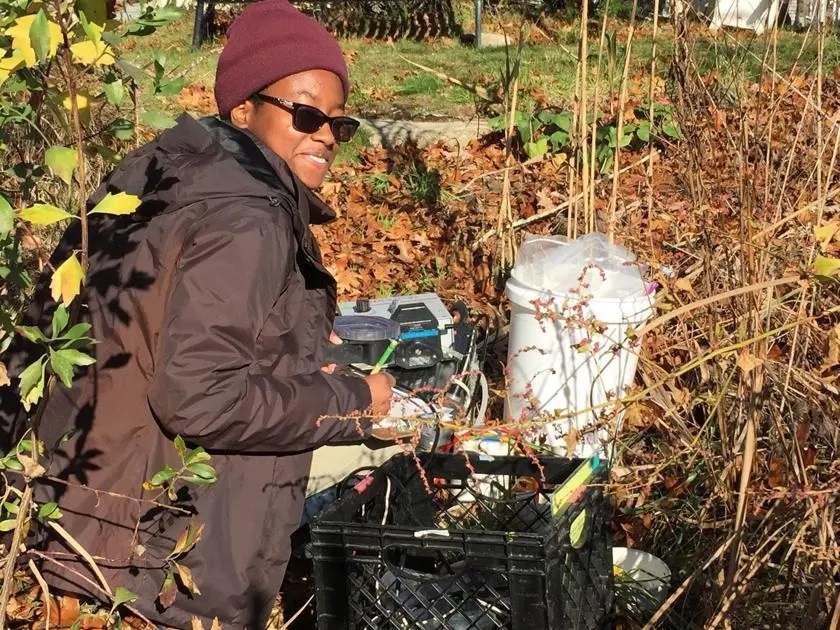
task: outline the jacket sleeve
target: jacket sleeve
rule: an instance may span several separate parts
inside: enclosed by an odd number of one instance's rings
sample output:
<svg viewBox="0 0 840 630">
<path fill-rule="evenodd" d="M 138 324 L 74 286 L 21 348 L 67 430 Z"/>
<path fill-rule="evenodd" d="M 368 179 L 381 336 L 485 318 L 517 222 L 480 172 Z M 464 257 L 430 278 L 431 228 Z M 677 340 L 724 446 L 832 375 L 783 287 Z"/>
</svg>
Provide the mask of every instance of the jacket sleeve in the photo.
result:
<svg viewBox="0 0 840 630">
<path fill-rule="evenodd" d="M 370 421 L 346 418 L 368 408 L 371 402 L 370 389 L 362 378 L 314 373 L 279 378 L 256 368 L 256 341 L 262 325 L 277 300 L 283 299 L 294 263 L 296 250 L 290 227 L 267 216 L 248 216 L 247 210 L 219 227 L 201 227 L 187 244 L 176 269 L 158 346 L 158 355 L 149 390 L 149 406 L 164 429 L 208 449 L 247 452 L 285 452 L 305 450 L 325 443 L 358 440 L 370 433 Z"/>
</svg>

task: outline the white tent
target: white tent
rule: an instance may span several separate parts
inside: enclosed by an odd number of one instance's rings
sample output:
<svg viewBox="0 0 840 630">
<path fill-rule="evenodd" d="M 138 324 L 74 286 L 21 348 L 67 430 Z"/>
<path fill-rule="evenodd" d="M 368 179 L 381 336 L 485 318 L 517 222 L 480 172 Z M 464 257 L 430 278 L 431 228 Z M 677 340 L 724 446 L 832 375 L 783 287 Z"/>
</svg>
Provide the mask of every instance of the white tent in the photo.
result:
<svg viewBox="0 0 840 630">
<path fill-rule="evenodd" d="M 748 29 L 760 33 L 777 22 L 784 4 L 783 0 L 716 0 L 710 14 L 711 19 L 710 28 L 715 29 L 724 26 Z M 836 21 L 840 20 L 840 0 L 791 0 L 787 1 L 787 13 L 791 21 L 800 25 L 814 24 L 831 20 Z"/>
</svg>

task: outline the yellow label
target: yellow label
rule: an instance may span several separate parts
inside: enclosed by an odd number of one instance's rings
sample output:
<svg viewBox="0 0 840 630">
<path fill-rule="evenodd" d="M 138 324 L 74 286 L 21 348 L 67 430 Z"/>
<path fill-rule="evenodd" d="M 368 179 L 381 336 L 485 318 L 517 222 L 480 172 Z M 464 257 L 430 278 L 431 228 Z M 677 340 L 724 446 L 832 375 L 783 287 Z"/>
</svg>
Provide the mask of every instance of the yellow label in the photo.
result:
<svg viewBox="0 0 840 630">
<path fill-rule="evenodd" d="M 571 546 L 576 549 L 580 549 L 584 544 L 586 537 L 586 532 L 585 527 L 587 523 L 587 513 L 584 508 L 579 515 L 574 518 L 570 526 L 569 538 Z"/>
<path fill-rule="evenodd" d="M 551 494 L 551 508 L 552 516 L 556 516 L 564 508 L 569 504 L 575 492 L 579 491 L 594 473 L 598 466 L 591 460 L 587 460 L 582 463 L 566 481 Z"/>
</svg>

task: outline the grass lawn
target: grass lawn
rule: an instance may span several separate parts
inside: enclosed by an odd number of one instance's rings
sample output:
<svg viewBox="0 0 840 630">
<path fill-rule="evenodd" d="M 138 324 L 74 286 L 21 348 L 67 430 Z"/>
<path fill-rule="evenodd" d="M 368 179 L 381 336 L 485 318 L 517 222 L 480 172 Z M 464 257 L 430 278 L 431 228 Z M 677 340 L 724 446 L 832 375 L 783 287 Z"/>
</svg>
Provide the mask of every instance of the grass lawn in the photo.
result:
<svg viewBox="0 0 840 630">
<path fill-rule="evenodd" d="M 350 65 L 352 88 L 348 110 L 356 116 L 425 119 L 452 117 L 467 119 L 500 112 L 501 104 L 489 104 L 468 90 L 446 80 L 446 76 L 479 88 L 499 100 L 504 92 L 506 68 L 516 53 L 516 45 L 478 49 L 454 39 L 379 41 L 355 38 L 340 38 Z M 143 109 L 161 109 L 172 114 L 185 110 L 206 113 L 213 110 L 212 91 L 216 62 L 222 46 L 220 41 L 207 41 L 198 52 L 190 51 L 193 16 L 191 10 L 126 52 L 129 61 L 151 68 L 150 49 L 158 52 L 168 78 L 184 77 L 187 89 L 181 96 L 156 96 L 148 89 L 141 91 Z M 534 28 L 522 53 L 520 80 L 520 108 L 530 109 L 536 103 L 567 107 L 572 100 L 579 34 L 577 26 L 553 20 Z M 696 22 L 692 27 L 693 58 L 701 71 L 717 70 L 722 76 L 755 80 L 761 76 L 763 61 L 773 63 L 773 36 L 726 30 L 714 34 Z M 779 30 L 775 47 L 775 65 L 783 74 L 795 67 L 798 73 L 812 72 L 817 62 L 816 36 Z M 638 24 L 632 45 L 629 77 L 644 82 L 650 67 L 653 48 L 652 25 L 649 20 Z M 611 21 L 606 31 L 615 38 L 613 83 L 616 89 L 624 61 L 629 23 Z M 665 22 L 656 39 L 657 74 L 665 75 L 673 53 L 673 28 Z M 840 44 L 832 35 L 825 40 L 823 67 L 829 72 L 840 64 Z M 600 23 L 590 27 L 589 67 L 592 84 L 597 74 Z M 606 77 L 610 54 L 601 55 L 601 77 Z M 498 32 L 504 27 L 487 22 L 486 30 Z M 515 35 L 519 29 L 508 19 L 508 34 Z M 441 74 L 432 74 L 411 64 L 418 63 Z M 465 30 L 471 26 L 468 18 L 462 18 Z"/>
</svg>

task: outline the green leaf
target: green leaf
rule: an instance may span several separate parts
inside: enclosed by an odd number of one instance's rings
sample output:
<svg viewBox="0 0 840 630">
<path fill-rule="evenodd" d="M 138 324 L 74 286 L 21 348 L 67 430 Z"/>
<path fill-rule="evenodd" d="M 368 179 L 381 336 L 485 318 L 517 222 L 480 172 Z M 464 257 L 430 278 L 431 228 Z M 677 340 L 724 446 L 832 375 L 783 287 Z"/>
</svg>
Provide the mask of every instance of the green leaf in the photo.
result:
<svg viewBox="0 0 840 630">
<path fill-rule="evenodd" d="M 4 195 L 0 195 L 0 238 L 4 237 L 12 232 L 14 225 L 14 210 Z"/>
<path fill-rule="evenodd" d="M 173 96 L 177 95 L 181 92 L 186 81 L 186 78 L 182 77 L 167 81 L 161 81 L 156 92 L 158 94 L 162 96 Z"/>
<path fill-rule="evenodd" d="M 640 122 L 636 131 L 636 135 L 640 141 L 646 143 L 650 141 L 650 122 L 645 120 Z"/>
<path fill-rule="evenodd" d="M 65 359 L 75 366 L 85 366 L 95 364 L 95 358 L 85 353 L 75 349 L 69 348 L 59 350 L 57 353 L 61 354 Z"/>
<path fill-rule="evenodd" d="M 562 130 L 558 130 L 553 133 L 549 136 L 549 140 L 555 152 L 570 145 L 570 137 L 568 133 Z"/>
<path fill-rule="evenodd" d="M 62 332 L 69 322 L 69 310 L 63 305 L 59 305 L 54 312 L 51 323 L 52 332 L 52 336 L 54 339 L 59 338 L 60 333 Z"/>
<path fill-rule="evenodd" d="M 87 214 L 101 213 L 115 215 L 125 215 L 133 213 L 141 203 L 140 197 L 123 192 L 115 194 L 109 193 Z"/>
<path fill-rule="evenodd" d="M 18 218 L 24 221 L 37 225 L 50 225 L 63 220 L 77 218 L 76 216 L 52 205 L 48 204 L 36 204 L 18 212 Z"/>
<path fill-rule="evenodd" d="M 107 13 L 105 0 L 76 0 L 75 4 L 77 12 L 83 13 L 86 20 L 82 21 L 83 25 L 87 21 L 101 26 L 105 25 L 107 18 Z"/>
<path fill-rule="evenodd" d="M 167 466 L 153 475 L 149 482 L 153 486 L 160 486 L 174 478 L 177 474 L 177 471 L 170 467 Z"/>
<path fill-rule="evenodd" d="M 196 475 L 190 474 L 192 475 L 182 475 L 181 480 L 186 483 L 197 485 L 212 485 L 217 482 L 217 478 L 207 479 Z"/>
<path fill-rule="evenodd" d="M 148 111 L 143 114 L 141 118 L 142 123 L 154 129 L 167 129 L 176 125 L 176 121 L 162 111 Z"/>
<path fill-rule="evenodd" d="M 50 348 L 49 355 L 50 365 L 53 371 L 60 379 L 64 385 L 68 388 L 72 386 L 73 376 L 74 372 L 73 365 L 60 351 L 56 352 Z"/>
<path fill-rule="evenodd" d="M 173 441 L 175 448 L 182 460 L 183 460 L 186 453 L 186 447 L 184 439 L 180 435 L 176 435 Z"/>
<path fill-rule="evenodd" d="M 78 156 L 77 151 L 69 147 L 57 146 L 48 148 L 45 154 L 45 161 L 48 167 L 69 186 L 72 182 L 73 173 L 78 163 Z"/>
<path fill-rule="evenodd" d="M 830 277 L 836 274 L 840 271 L 840 258 L 832 258 L 821 256 L 817 256 L 814 261 L 813 268 L 814 273 L 819 276 Z"/>
<path fill-rule="evenodd" d="M 29 33 L 30 42 L 39 63 L 43 63 L 49 58 L 50 46 L 50 33 L 48 17 L 43 8 L 38 13 L 31 25 Z"/>
<path fill-rule="evenodd" d="M 0 521 L 0 532 L 7 532 L 12 531 L 15 527 L 17 522 L 16 519 L 7 519 L 9 520 Z"/>
<path fill-rule="evenodd" d="M 49 502 L 40 506 L 38 513 L 39 518 L 50 518 L 50 515 L 54 513 L 58 508 L 58 504 L 55 502 Z"/>
<path fill-rule="evenodd" d="M 30 365 L 21 373 L 20 378 L 19 390 L 22 404 L 25 411 L 29 411 L 32 405 L 38 401 L 43 394 L 45 379 L 45 357 L 41 357 Z"/>
<path fill-rule="evenodd" d="M 569 133 L 570 131 L 573 120 L 573 113 L 569 111 L 565 111 L 558 114 L 554 117 L 553 123 L 562 131 Z"/>
<path fill-rule="evenodd" d="M 162 26 L 172 21 L 177 19 L 183 15 L 184 9 L 180 8 L 173 4 L 167 4 L 155 9 L 151 17 L 145 17 L 140 20 L 155 26 Z"/>
<path fill-rule="evenodd" d="M 145 77 L 143 70 L 136 66 L 121 59 L 118 59 L 115 63 L 115 65 L 128 75 L 135 83 L 140 83 L 144 81 Z"/>
<path fill-rule="evenodd" d="M 682 140 L 683 138 L 682 132 L 677 124 L 671 121 L 670 123 L 663 125 L 662 129 L 665 136 L 671 139 L 678 140 Z"/>
<path fill-rule="evenodd" d="M 129 140 L 133 138 L 135 130 L 134 129 L 134 125 L 131 121 L 121 118 L 114 121 L 108 128 L 108 132 L 116 138 L 122 140 Z"/>
<path fill-rule="evenodd" d="M 125 91 L 123 83 L 121 79 L 117 78 L 105 83 L 103 86 L 104 93 L 108 102 L 115 106 L 119 106 L 123 100 Z"/>
<path fill-rule="evenodd" d="M 211 456 L 207 453 L 203 447 L 198 447 L 188 453 L 184 459 L 184 463 L 186 467 L 194 463 L 200 462 L 211 461 Z"/>
<path fill-rule="evenodd" d="M 23 467 L 21 463 L 14 457 L 6 458 L 0 461 L 2 465 L 11 470 L 18 471 L 22 471 Z"/>
<path fill-rule="evenodd" d="M 82 322 L 74 325 L 61 336 L 60 339 L 74 340 L 83 338 L 84 334 L 91 328 L 91 323 Z"/>
<path fill-rule="evenodd" d="M 37 343 L 42 343 L 47 341 L 46 337 L 40 329 L 34 326 L 19 326 L 15 329 L 18 334 L 20 334 L 30 341 Z"/>
<path fill-rule="evenodd" d="M 201 462 L 197 462 L 186 466 L 188 471 L 201 478 L 207 480 L 217 480 L 217 474 L 215 470 L 211 465 Z"/>
<path fill-rule="evenodd" d="M 19 511 L 19 506 L 15 503 L 7 502 L 3 504 L 4 509 L 10 514 L 17 515 Z"/>
<path fill-rule="evenodd" d="M 92 143 L 87 145 L 107 161 L 114 165 L 119 164 L 122 158 L 119 152 L 100 144 Z"/>
<path fill-rule="evenodd" d="M 86 14 L 82 12 L 79 17 L 81 26 L 89 41 L 96 46 L 101 40 L 100 29 L 93 27 L 91 21 L 89 21 Z"/>
<path fill-rule="evenodd" d="M 132 591 L 120 586 L 115 589 L 113 600 L 113 607 L 115 608 L 130 602 L 136 601 L 138 598 Z"/>
<path fill-rule="evenodd" d="M 523 148 L 530 159 L 543 157 L 548 151 L 548 138 L 544 136 L 539 138 L 536 142 L 528 142 L 524 143 Z"/>
</svg>

